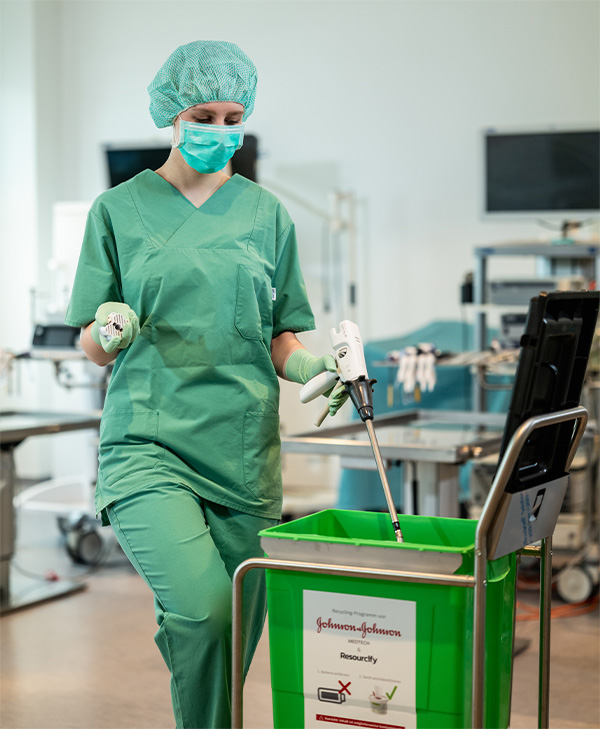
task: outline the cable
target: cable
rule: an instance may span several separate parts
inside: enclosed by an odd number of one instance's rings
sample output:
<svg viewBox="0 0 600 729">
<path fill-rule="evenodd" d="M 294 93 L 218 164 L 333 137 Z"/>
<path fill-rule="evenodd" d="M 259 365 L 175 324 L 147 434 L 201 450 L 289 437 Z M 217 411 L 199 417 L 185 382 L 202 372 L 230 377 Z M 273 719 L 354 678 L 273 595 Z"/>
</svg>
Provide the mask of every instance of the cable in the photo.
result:
<svg viewBox="0 0 600 729">
<path fill-rule="evenodd" d="M 534 576 L 530 577 L 526 574 L 520 573 L 517 578 L 517 589 L 525 591 L 539 591 L 539 574 L 535 574 Z M 552 586 L 556 584 L 557 575 L 553 575 L 552 580 Z"/>
<path fill-rule="evenodd" d="M 600 601 L 600 596 L 596 595 L 581 602 L 558 606 L 551 609 L 551 618 L 555 619 L 562 618 L 576 617 L 594 611 Z M 517 600 L 516 606 L 525 612 L 516 615 L 516 622 L 526 621 L 539 620 L 539 608 L 528 605 Z"/>
<path fill-rule="evenodd" d="M 85 582 L 104 567 L 118 543 L 116 540 L 106 541 L 97 561 L 86 570 L 80 574 L 68 575 L 62 575 L 51 569 L 46 570 L 45 574 L 36 573 L 21 567 L 14 558 L 11 561 L 11 566 L 18 572 L 24 576 L 42 582 L 56 582 L 60 581 L 79 582 Z"/>
</svg>

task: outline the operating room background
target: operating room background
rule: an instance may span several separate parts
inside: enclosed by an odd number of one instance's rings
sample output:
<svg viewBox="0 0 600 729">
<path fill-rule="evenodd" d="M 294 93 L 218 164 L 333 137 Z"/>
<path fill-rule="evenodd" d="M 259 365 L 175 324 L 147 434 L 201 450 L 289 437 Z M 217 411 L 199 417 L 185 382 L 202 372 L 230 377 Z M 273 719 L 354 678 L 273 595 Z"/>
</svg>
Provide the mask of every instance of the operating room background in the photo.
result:
<svg viewBox="0 0 600 729">
<path fill-rule="evenodd" d="M 333 190 L 355 193 L 357 203 L 356 308 L 353 313 L 365 341 L 407 333 L 434 320 L 462 318 L 458 289 L 466 271 L 473 268 L 473 247 L 489 242 L 546 239 L 552 235 L 534 220 L 491 221 L 482 215 L 482 131 L 489 126 L 522 129 L 597 124 L 600 117 L 600 4 L 592 0 L 193 0 L 0 0 L 0 114 L 1 186 L 0 347 L 17 353 L 29 349 L 32 334 L 31 287 L 42 293 L 52 287 L 52 209 L 57 201 L 90 201 L 108 186 L 103 144 L 169 143 L 169 130 L 156 130 L 149 115 L 146 86 L 175 46 L 196 39 L 227 39 L 239 44 L 258 65 L 259 83 L 256 109 L 246 128 L 260 140 L 259 181 L 277 192 L 297 223 L 302 265 L 317 318 L 318 332 L 301 338 L 315 352 L 328 349 L 327 332 L 337 312 L 324 310 L 331 294 L 347 302 L 347 291 L 329 292 L 324 278 L 322 241 Z M 50 369 L 33 362 L 23 366 L 20 382 L 1 385 L 3 408 L 80 407 L 81 395 L 55 388 Z M 16 461 L 21 476 L 43 477 L 52 443 L 32 440 L 20 449 Z M 297 406 L 297 389 L 283 385 L 281 418 L 288 432 L 310 428 L 313 412 Z M 599 234 L 597 221 L 581 235 Z M 348 238 L 340 235 L 342 258 Z"/>
</svg>

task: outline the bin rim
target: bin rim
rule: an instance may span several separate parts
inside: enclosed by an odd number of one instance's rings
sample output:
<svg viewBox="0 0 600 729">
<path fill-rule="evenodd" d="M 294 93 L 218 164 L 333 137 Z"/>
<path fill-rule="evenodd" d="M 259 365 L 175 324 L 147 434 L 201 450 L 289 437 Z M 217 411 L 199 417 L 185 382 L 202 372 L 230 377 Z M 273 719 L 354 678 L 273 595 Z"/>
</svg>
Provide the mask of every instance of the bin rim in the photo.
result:
<svg viewBox="0 0 600 729">
<path fill-rule="evenodd" d="M 376 512 L 328 508 L 299 518 L 291 521 L 261 530 L 258 536 L 274 539 L 281 539 L 304 542 L 317 542 L 333 544 L 345 544 L 368 548 L 373 547 L 379 547 L 404 550 L 449 553 L 465 555 L 474 553 L 475 547 L 475 529 L 478 520 L 448 517 L 439 517 L 420 515 L 398 515 L 401 526 L 403 522 L 429 521 L 433 520 L 460 524 L 471 523 L 473 530 L 473 539 L 466 545 L 457 546 L 405 541 L 401 543 L 394 540 L 390 527 L 390 539 L 368 539 L 349 536 L 345 537 L 326 536 L 315 533 L 297 533 L 284 531 L 287 525 L 304 521 L 308 521 L 329 513 L 334 514 L 345 514 L 378 516 L 389 519 L 388 515 L 382 512 Z"/>
</svg>

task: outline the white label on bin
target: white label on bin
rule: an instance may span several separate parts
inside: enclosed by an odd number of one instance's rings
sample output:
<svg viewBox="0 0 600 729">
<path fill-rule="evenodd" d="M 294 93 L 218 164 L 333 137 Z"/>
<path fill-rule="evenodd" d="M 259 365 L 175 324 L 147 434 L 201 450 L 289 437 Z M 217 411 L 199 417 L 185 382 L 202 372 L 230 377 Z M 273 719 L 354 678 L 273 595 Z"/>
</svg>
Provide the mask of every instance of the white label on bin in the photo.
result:
<svg viewBox="0 0 600 729">
<path fill-rule="evenodd" d="M 303 596 L 303 672 L 305 724 L 306 729 L 322 729 L 333 724 L 377 729 L 416 729 L 416 602 L 409 601 L 305 590 Z"/>
</svg>

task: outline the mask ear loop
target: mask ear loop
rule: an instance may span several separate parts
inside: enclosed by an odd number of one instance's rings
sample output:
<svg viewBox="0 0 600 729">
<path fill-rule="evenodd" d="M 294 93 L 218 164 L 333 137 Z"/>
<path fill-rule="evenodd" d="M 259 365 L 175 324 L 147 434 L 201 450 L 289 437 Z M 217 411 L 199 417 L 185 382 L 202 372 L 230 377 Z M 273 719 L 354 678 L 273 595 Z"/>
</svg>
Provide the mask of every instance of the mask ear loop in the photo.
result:
<svg viewBox="0 0 600 729">
<path fill-rule="evenodd" d="M 173 122 L 173 131 L 172 144 L 172 148 L 177 148 L 181 147 L 180 140 L 181 135 L 177 129 L 175 123 L 176 120 L 179 120 L 181 126 L 181 112 L 177 116 Z M 179 130 L 181 128 L 179 125 Z"/>
</svg>

